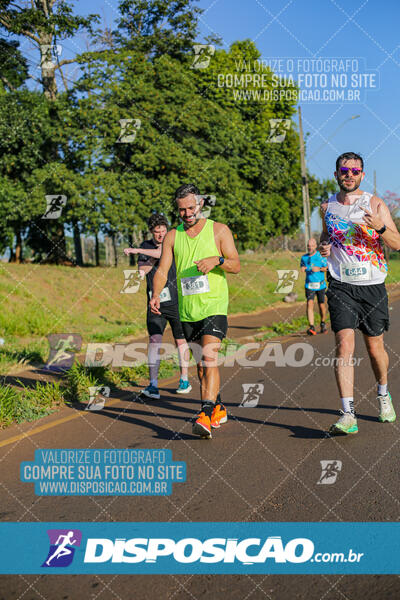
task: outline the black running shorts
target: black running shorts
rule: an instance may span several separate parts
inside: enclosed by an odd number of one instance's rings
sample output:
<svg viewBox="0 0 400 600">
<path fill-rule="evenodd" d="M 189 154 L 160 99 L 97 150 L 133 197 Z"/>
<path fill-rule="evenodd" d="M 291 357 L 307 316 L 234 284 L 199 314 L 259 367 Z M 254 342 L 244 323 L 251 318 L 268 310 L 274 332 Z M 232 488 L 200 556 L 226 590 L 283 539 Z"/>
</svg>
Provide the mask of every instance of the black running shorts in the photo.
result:
<svg viewBox="0 0 400 600">
<path fill-rule="evenodd" d="M 361 286 L 339 281 L 330 277 L 329 287 L 327 293 L 328 304 L 331 322 L 331 328 L 335 333 L 343 329 L 360 329 L 362 333 L 372 337 L 378 336 L 389 329 L 389 319 L 388 300 L 385 283 Z"/>
<path fill-rule="evenodd" d="M 313 290 L 306 288 L 305 289 L 306 299 L 309 300 L 313 300 L 315 296 L 315 294 L 317 295 L 317 299 L 319 304 L 323 304 L 325 301 L 325 296 L 326 288 L 319 290 Z"/>
<path fill-rule="evenodd" d="M 200 340 L 203 335 L 210 335 L 218 338 L 221 340 L 226 337 L 227 330 L 228 326 L 227 317 L 226 315 L 216 315 L 212 316 L 209 316 L 200 321 L 192 322 L 182 322 L 183 331 L 187 342 L 192 342 Z"/>
<path fill-rule="evenodd" d="M 157 334 L 163 335 L 168 321 L 170 325 L 174 339 L 184 339 L 184 333 L 182 328 L 182 324 L 180 320 L 178 306 L 176 303 L 165 307 L 160 306 L 161 315 L 157 315 L 151 312 L 149 307 L 147 313 L 147 328 L 150 336 Z"/>
</svg>

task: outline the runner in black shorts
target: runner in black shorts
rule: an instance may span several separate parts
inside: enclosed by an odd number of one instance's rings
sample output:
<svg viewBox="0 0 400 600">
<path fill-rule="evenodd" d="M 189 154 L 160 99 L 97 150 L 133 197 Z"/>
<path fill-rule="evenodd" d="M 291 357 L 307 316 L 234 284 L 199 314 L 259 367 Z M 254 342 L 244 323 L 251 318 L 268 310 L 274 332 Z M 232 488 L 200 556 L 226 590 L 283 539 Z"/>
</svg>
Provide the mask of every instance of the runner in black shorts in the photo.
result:
<svg viewBox="0 0 400 600">
<path fill-rule="evenodd" d="M 220 377 L 218 365 L 218 353 L 227 330 L 227 319 L 229 295 L 226 273 L 238 273 L 240 269 L 240 262 L 231 231 L 227 226 L 202 216 L 204 197 L 200 195 L 198 188 L 192 184 L 184 184 L 176 190 L 175 199 L 182 224 L 168 233 L 165 239 L 160 264 L 154 279 L 154 295 L 150 303 L 153 314 L 159 314 L 161 305 L 161 292 L 166 282 L 166 274 L 175 260 L 176 265 L 179 302 L 179 313 L 187 340 L 193 342 L 198 341 L 196 350 L 200 351 L 196 357 L 201 397 L 201 409 L 193 424 L 193 433 L 201 437 L 212 438 L 211 429 L 217 429 L 227 421 L 227 412 L 220 398 Z"/>
<path fill-rule="evenodd" d="M 188 369 L 185 365 L 185 354 L 187 346 L 179 316 L 176 280 L 176 269 L 174 261 L 168 273 L 166 285 L 160 295 L 161 301 L 160 315 L 151 312 L 148 304 L 147 313 L 147 327 L 149 335 L 149 342 L 148 359 L 150 375 L 150 385 L 145 388 L 142 393 L 150 398 L 156 399 L 160 398 L 158 387 L 158 376 L 160 361 L 159 352 L 165 327 L 169 323 L 177 346 L 180 364 L 181 375 L 179 385 L 176 392 L 185 394 L 190 392 L 192 388 L 188 380 Z M 164 215 L 154 214 L 149 218 L 148 226 L 153 238 L 143 242 L 139 248 L 128 248 L 124 250 L 125 254 L 138 254 L 138 268 L 146 274 L 148 302 L 152 297 L 153 279 L 158 266 L 161 253 L 162 243 L 168 230 L 168 221 Z"/>
<path fill-rule="evenodd" d="M 325 299 L 326 284 L 325 277 L 325 272 L 327 269 L 327 261 L 317 250 L 317 244 L 315 238 L 310 238 L 307 245 L 308 252 L 302 256 L 300 266 L 302 271 L 306 273 L 305 290 L 307 305 L 307 316 L 309 323 L 308 335 L 316 335 L 314 323 L 314 299 L 316 293 L 318 302 L 321 320 L 321 333 L 327 333 L 325 321 L 326 312 Z"/>
<path fill-rule="evenodd" d="M 397 418 L 388 389 L 388 370 L 389 358 L 384 346 L 383 335 L 389 325 L 388 300 L 384 282 L 388 271 L 382 242 L 395 251 L 400 249 L 400 235 L 385 203 L 373 194 L 361 191 L 359 187 L 365 175 L 361 156 L 352 152 L 348 152 L 337 157 L 335 174 L 340 190 L 322 204 L 323 230 L 321 237 L 320 254 L 327 258 L 329 271 L 328 277 L 329 285 L 327 295 L 332 327 L 336 340 L 336 354 L 335 373 L 343 409 L 340 418 L 330 429 L 331 434 L 353 434 L 359 432 L 354 409 L 354 365 L 355 329 L 361 329 L 377 384 L 377 401 L 380 406 L 379 421 L 392 423 Z"/>
<path fill-rule="evenodd" d="M 199 321 L 193 322 L 183 321 L 181 323 L 185 337 L 188 342 L 195 342 L 201 340 L 202 335 L 210 335 L 219 338 L 220 340 L 225 339 L 228 327 L 227 316 L 225 315 L 214 315 L 216 316 L 207 317 Z"/>
</svg>

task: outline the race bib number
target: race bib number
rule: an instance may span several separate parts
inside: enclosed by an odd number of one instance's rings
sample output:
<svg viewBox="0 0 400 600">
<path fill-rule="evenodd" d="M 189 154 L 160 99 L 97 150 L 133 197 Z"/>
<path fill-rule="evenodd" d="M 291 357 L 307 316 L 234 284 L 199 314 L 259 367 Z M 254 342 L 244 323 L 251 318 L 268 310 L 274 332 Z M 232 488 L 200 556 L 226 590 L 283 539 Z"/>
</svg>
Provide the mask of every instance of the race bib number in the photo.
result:
<svg viewBox="0 0 400 600">
<path fill-rule="evenodd" d="M 164 302 L 169 301 L 171 300 L 171 296 L 170 291 L 168 287 L 166 287 L 161 291 L 160 296 L 160 303 Z M 152 293 L 150 290 L 150 298 L 152 297 Z"/>
<path fill-rule="evenodd" d="M 210 291 L 209 283 L 207 275 L 200 276 L 188 277 L 181 279 L 181 288 L 183 296 L 190 295 L 205 293 Z"/>
<path fill-rule="evenodd" d="M 313 290 L 320 290 L 321 284 L 323 282 L 309 282 L 308 285 L 308 289 Z"/>
<path fill-rule="evenodd" d="M 355 265 L 354 263 L 349 263 L 341 264 L 340 266 L 341 282 L 353 283 L 361 281 L 367 281 L 371 280 L 371 262 L 367 262 L 359 265 Z"/>
</svg>

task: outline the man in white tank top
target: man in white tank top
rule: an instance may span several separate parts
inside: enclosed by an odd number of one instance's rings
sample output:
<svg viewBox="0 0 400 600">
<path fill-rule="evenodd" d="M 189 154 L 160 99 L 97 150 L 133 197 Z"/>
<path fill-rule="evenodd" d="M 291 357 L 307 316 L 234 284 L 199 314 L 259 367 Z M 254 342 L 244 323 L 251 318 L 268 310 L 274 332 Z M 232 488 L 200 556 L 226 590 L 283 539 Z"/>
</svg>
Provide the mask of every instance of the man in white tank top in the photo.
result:
<svg viewBox="0 0 400 600">
<path fill-rule="evenodd" d="M 321 205 L 323 228 L 320 246 L 320 254 L 327 258 L 329 287 L 327 294 L 332 329 L 336 338 L 336 355 L 335 374 L 343 409 L 340 418 L 330 429 L 330 434 L 341 434 L 358 433 L 358 428 L 354 410 L 354 375 L 353 358 L 355 343 L 355 329 L 361 329 L 378 387 L 377 394 L 380 407 L 379 421 L 392 423 L 396 418 L 387 384 L 387 376 L 389 359 L 384 347 L 383 333 L 389 326 L 388 300 L 384 282 L 387 274 L 387 266 L 384 255 L 382 241 L 392 250 L 400 250 L 400 235 L 394 223 L 388 208 L 380 198 L 358 189 L 365 175 L 362 156 L 348 151 L 337 158 L 335 176 L 341 190 Z"/>
</svg>

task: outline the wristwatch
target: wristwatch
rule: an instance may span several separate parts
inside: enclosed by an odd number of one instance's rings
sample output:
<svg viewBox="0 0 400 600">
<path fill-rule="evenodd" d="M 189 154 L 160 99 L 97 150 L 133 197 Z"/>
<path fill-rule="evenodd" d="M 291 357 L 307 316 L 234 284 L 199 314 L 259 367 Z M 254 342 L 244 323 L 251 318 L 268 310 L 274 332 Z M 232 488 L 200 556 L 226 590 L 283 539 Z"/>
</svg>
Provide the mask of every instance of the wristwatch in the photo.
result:
<svg viewBox="0 0 400 600">
<path fill-rule="evenodd" d="M 380 235 L 381 235 L 385 232 L 387 228 L 386 225 L 382 225 L 384 226 L 380 229 L 378 230 L 374 230 Z"/>
<path fill-rule="evenodd" d="M 224 257 L 220 256 L 219 259 L 219 266 L 221 266 L 224 262 L 225 258 L 224 260 Z"/>
</svg>

